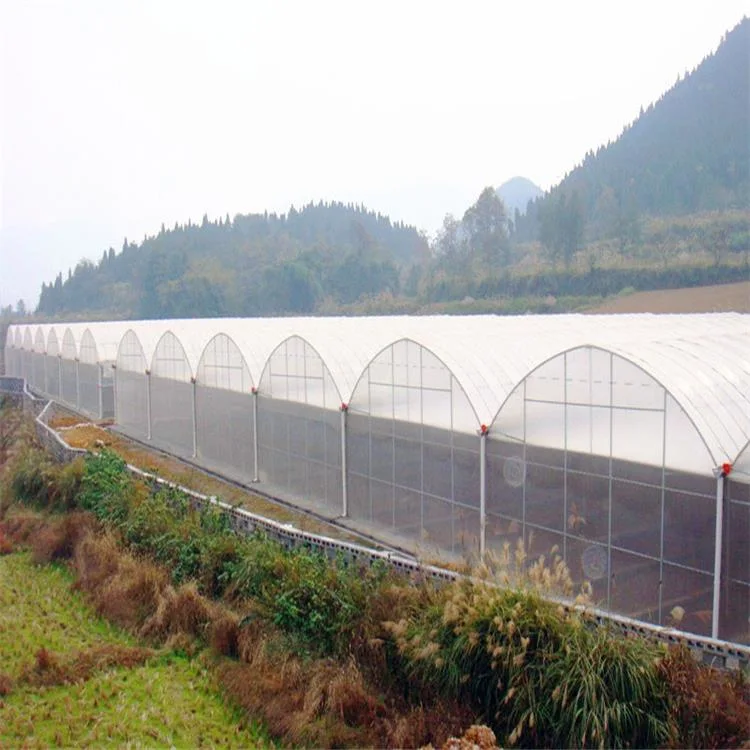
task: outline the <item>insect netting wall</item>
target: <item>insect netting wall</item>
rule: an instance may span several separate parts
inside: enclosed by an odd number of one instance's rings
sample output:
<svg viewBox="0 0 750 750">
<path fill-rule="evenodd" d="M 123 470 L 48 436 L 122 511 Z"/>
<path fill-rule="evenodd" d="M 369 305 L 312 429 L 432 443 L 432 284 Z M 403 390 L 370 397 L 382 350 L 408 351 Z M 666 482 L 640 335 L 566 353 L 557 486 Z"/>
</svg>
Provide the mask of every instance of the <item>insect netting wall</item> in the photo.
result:
<svg viewBox="0 0 750 750">
<path fill-rule="evenodd" d="M 650 622 L 685 627 L 695 632 L 711 634 L 716 486 L 705 444 L 679 404 L 659 383 L 624 357 L 586 346 L 555 357 L 525 378 L 504 404 L 493 423 L 488 444 L 487 548 L 497 550 L 522 538 L 530 557 L 560 551 L 575 580 L 592 582 L 594 600 L 604 608 Z"/>
<path fill-rule="evenodd" d="M 258 427 L 259 477 L 262 482 L 301 502 L 340 512 L 342 505 L 341 437 L 340 395 L 326 366 L 319 355 L 309 343 L 297 336 L 292 336 L 280 344 L 269 358 L 260 381 L 258 400 Z"/>
<path fill-rule="evenodd" d="M 197 447 L 197 459 L 202 464 L 243 482 L 251 482 L 255 477 L 254 445 L 253 384 L 249 369 L 239 349 L 233 340 L 224 334 L 219 334 L 209 342 L 198 365 L 195 391 L 196 405 Z"/>
<path fill-rule="evenodd" d="M 368 366 L 355 389 L 347 415 L 347 473 L 349 514 L 351 518 L 375 524 L 383 531 L 415 540 L 425 549 L 434 548 L 461 555 L 478 553 L 480 528 L 479 508 L 480 486 L 479 440 L 476 433 L 477 419 L 467 397 L 448 368 L 429 350 L 410 340 L 402 340 L 388 347 Z"/>
</svg>

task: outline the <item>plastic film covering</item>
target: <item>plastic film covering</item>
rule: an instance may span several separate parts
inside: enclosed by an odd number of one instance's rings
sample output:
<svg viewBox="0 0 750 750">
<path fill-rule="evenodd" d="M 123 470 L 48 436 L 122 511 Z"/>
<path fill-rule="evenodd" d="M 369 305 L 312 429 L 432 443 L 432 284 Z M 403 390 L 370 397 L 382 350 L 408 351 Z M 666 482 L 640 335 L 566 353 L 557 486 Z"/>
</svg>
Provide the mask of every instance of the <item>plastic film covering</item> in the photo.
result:
<svg viewBox="0 0 750 750">
<path fill-rule="evenodd" d="M 99 364 L 100 360 L 96 343 L 92 333 L 88 328 L 82 334 L 79 349 L 79 357 L 81 362 L 94 365 Z"/>
<path fill-rule="evenodd" d="M 329 510 L 339 511 L 342 507 L 341 431 L 340 412 L 293 401 L 270 398 L 258 395 L 258 410 L 259 476 L 261 482 L 304 505 L 320 506 Z"/>
<path fill-rule="evenodd" d="M 168 331 L 160 338 L 153 356 L 150 381 L 151 397 L 151 438 L 153 442 L 186 457 L 192 456 L 194 452 L 194 412 L 192 374 L 184 349 L 175 335 Z"/>
<path fill-rule="evenodd" d="M 95 364 L 91 364 L 80 361 L 78 367 L 79 409 L 91 417 L 98 419 L 102 417 L 100 413 L 100 366 Z M 132 373 L 127 373 L 127 377 L 131 377 Z"/>
<path fill-rule="evenodd" d="M 264 396 L 302 403 L 323 408 L 337 409 L 341 403 L 341 397 L 328 368 L 314 348 L 305 340 L 297 335 L 284 340 L 272 353 L 261 377 L 260 389 Z"/>
<path fill-rule="evenodd" d="M 23 340 L 22 369 L 22 375 L 30 385 L 33 385 L 34 380 L 33 363 L 33 341 L 30 327 L 25 327 L 23 333 L 22 342 Z"/>
<path fill-rule="evenodd" d="M 714 555 L 715 483 L 712 477 L 693 473 L 689 469 L 710 465 L 707 448 L 684 411 L 664 387 L 639 367 L 617 355 L 592 347 L 581 347 L 559 355 L 530 373 L 508 399 L 492 425 L 487 452 L 487 548 L 500 550 L 523 539 L 531 556 L 560 551 L 576 581 L 591 581 L 595 602 L 613 611 L 664 625 L 676 625 L 694 632 L 710 635 Z"/>
<path fill-rule="evenodd" d="M 342 510 L 340 396 L 327 365 L 313 346 L 300 336 L 292 336 L 285 339 L 271 352 L 260 379 L 260 396 L 258 400 L 258 431 L 260 478 L 305 502 L 331 510 Z"/>
<path fill-rule="evenodd" d="M 370 364 L 355 389 L 347 416 L 347 469 L 349 513 L 353 519 L 372 523 L 389 532 L 415 540 L 421 545 L 456 554 L 478 554 L 480 528 L 479 439 L 471 427 L 476 418 L 466 395 L 451 371 L 433 354 L 412 340 L 401 340 L 383 350 Z"/>
<path fill-rule="evenodd" d="M 124 334 L 117 353 L 117 367 L 115 375 L 115 409 L 117 422 L 128 432 L 139 438 L 147 438 L 149 434 L 149 409 L 148 382 L 146 372 L 147 364 L 140 341 L 134 331 L 130 330 Z"/>
<path fill-rule="evenodd" d="M 220 334 L 211 339 L 204 350 L 196 372 L 197 383 L 201 386 L 244 393 L 250 393 L 253 387 L 253 383 L 249 368 L 237 344 L 228 335 Z"/>
</svg>

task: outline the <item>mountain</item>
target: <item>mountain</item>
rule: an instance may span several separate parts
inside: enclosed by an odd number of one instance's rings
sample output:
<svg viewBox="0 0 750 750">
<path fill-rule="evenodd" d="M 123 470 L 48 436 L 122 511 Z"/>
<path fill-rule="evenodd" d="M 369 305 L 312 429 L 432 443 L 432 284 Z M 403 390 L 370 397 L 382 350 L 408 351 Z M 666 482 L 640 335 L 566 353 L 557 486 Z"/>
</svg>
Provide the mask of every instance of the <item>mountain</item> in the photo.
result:
<svg viewBox="0 0 750 750">
<path fill-rule="evenodd" d="M 747 211 L 750 205 L 750 20 L 746 18 L 725 35 L 716 51 L 704 59 L 696 69 L 678 80 L 660 99 L 643 110 L 615 141 L 588 153 L 582 162 L 545 196 L 537 200 L 532 210 L 517 228 L 519 239 L 529 240 L 539 236 L 539 216 L 554 214 L 553 206 L 565 201 L 579 207 L 587 226 L 586 236 L 589 240 L 620 235 L 645 217 L 675 216 L 730 209 Z"/>
<path fill-rule="evenodd" d="M 534 200 L 542 195 L 543 191 L 538 186 L 528 179 L 517 175 L 496 188 L 496 193 L 502 200 L 510 217 L 514 217 L 516 209 L 521 214 L 525 213 L 529 202 Z"/>
<path fill-rule="evenodd" d="M 84 260 L 64 279 L 60 273 L 53 283 L 42 285 L 38 312 L 46 316 L 88 314 L 96 316 L 145 318 L 301 314 L 313 313 L 321 304 L 350 304 L 361 298 L 383 293 L 398 294 L 406 269 L 426 260 L 429 250 L 426 239 L 415 228 L 355 205 L 322 201 L 280 214 L 247 214 L 210 222 L 205 215 L 201 224 L 176 225 L 144 240 L 140 245 L 124 242 L 120 254 L 109 248 L 97 264 Z"/>
</svg>

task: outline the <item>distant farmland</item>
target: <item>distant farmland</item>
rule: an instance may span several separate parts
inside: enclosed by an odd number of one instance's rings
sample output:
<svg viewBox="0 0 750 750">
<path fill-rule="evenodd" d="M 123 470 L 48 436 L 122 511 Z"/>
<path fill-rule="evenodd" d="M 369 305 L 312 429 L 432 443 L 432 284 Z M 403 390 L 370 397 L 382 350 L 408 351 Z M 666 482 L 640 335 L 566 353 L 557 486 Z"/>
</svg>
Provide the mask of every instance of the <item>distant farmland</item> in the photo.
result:
<svg viewBox="0 0 750 750">
<path fill-rule="evenodd" d="M 639 292 L 609 300 L 601 305 L 586 311 L 590 313 L 679 313 L 724 312 L 750 312 L 750 280 L 738 283 L 669 290 L 659 290 Z"/>
</svg>

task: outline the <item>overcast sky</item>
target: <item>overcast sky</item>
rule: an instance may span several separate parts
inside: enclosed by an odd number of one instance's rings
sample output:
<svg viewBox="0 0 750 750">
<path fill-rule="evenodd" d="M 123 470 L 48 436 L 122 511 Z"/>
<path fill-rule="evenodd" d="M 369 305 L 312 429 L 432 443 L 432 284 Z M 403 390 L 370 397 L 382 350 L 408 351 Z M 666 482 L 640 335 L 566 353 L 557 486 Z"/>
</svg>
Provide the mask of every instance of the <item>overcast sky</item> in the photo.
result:
<svg viewBox="0 0 750 750">
<path fill-rule="evenodd" d="M 0 0 L 0 169 L 0 306 L 22 298 L 35 307 L 41 284 L 85 258 L 97 260 L 109 245 L 119 250 L 125 236 L 138 242 L 164 224 L 239 213 L 287 210 L 315 199 L 352 201 L 434 233 L 447 212 L 461 215 L 483 188 L 522 174 L 546 189 L 558 182 L 590 150 L 616 137 L 637 114 L 701 61 L 750 9 L 748 0 L 615 2 L 399 1 L 213 2 L 112 0 Z"/>
</svg>

